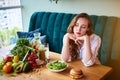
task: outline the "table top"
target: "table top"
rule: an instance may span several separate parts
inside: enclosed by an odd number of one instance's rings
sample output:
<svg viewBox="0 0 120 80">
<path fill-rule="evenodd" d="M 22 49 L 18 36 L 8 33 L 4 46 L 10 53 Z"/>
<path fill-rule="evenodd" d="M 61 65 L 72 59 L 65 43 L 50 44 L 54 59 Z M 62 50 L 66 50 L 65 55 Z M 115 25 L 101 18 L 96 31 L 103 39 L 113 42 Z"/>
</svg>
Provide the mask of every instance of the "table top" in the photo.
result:
<svg viewBox="0 0 120 80">
<path fill-rule="evenodd" d="M 80 60 L 76 60 L 68 63 L 69 67 L 65 70 L 61 72 L 55 73 L 57 72 L 52 72 L 46 68 L 46 66 L 44 65 L 36 69 L 34 69 L 34 70 L 27 73 L 20 73 L 15 76 L 10 76 L 4 75 L 6 76 L 0 76 L 0 80 L 72 80 L 74 79 L 70 78 L 69 73 L 72 68 L 79 68 L 83 71 L 84 77 L 80 79 L 77 80 L 102 80 L 106 78 L 112 71 L 112 68 L 110 67 L 99 64 L 96 64 L 90 67 L 85 67 Z M 60 54 L 54 52 L 50 52 L 50 61 L 60 60 Z"/>
</svg>

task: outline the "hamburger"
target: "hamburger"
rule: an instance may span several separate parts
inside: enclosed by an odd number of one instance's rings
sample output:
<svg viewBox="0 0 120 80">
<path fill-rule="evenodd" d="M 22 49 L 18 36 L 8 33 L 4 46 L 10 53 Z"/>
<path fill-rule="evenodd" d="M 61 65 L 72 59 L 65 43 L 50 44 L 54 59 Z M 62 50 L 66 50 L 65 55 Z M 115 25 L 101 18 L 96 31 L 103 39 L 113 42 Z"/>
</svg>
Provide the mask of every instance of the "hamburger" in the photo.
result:
<svg viewBox="0 0 120 80">
<path fill-rule="evenodd" d="M 83 77 L 83 73 L 81 69 L 71 69 L 70 72 L 70 77 L 74 79 L 78 79 Z"/>
</svg>

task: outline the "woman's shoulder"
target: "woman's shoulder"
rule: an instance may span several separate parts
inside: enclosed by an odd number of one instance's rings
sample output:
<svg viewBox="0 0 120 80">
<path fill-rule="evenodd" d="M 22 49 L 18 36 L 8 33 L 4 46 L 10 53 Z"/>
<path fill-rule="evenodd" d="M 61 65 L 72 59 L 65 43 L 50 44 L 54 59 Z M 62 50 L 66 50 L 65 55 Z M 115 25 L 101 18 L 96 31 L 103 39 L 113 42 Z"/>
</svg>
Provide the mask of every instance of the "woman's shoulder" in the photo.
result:
<svg viewBox="0 0 120 80">
<path fill-rule="evenodd" d="M 91 37 L 91 39 L 96 39 L 94 40 L 98 39 L 101 40 L 100 36 L 96 34 L 92 34 Z"/>
</svg>

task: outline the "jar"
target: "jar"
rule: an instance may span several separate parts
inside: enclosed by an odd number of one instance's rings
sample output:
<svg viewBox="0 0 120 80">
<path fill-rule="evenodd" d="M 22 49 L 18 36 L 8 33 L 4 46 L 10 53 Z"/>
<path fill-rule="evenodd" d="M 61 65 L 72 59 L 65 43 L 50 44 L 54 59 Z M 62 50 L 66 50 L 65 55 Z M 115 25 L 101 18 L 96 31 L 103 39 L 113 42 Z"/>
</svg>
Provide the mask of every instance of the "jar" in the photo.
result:
<svg viewBox="0 0 120 80">
<path fill-rule="evenodd" d="M 41 33 L 34 33 L 34 40 L 39 47 L 40 47 L 41 43 L 40 37 Z"/>
</svg>

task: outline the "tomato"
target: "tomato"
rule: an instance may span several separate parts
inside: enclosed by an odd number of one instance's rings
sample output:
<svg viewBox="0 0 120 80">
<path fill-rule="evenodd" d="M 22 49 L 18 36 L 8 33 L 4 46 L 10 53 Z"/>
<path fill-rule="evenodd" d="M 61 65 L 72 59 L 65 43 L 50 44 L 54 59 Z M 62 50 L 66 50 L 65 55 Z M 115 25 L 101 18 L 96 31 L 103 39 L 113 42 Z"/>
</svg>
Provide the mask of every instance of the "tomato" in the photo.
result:
<svg viewBox="0 0 120 80">
<path fill-rule="evenodd" d="M 8 73 L 10 73 L 12 70 L 12 65 L 10 64 L 6 64 L 8 65 L 4 65 L 3 68 L 3 72 Z"/>
<path fill-rule="evenodd" d="M 31 61 L 32 59 L 32 57 L 28 57 L 27 60 Z"/>
<path fill-rule="evenodd" d="M 35 49 L 38 50 L 39 48 L 38 44 L 37 46 L 36 44 Z"/>
<path fill-rule="evenodd" d="M 32 46 L 36 46 L 37 42 L 35 41 L 33 41 Z"/>
<path fill-rule="evenodd" d="M 33 52 L 31 52 L 31 54 L 33 57 L 35 53 Z"/>
<path fill-rule="evenodd" d="M 36 67 L 37 65 L 38 64 L 34 63 L 33 62 L 32 67 Z"/>
<path fill-rule="evenodd" d="M 35 57 L 34 55 L 34 59 L 38 59 L 38 58 L 37 54 Z"/>
<path fill-rule="evenodd" d="M 33 61 L 29 61 L 30 64 L 33 64 L 35 62 Z"/>
</svg>

